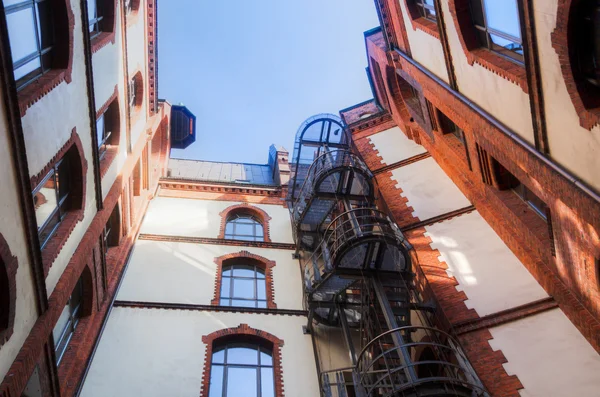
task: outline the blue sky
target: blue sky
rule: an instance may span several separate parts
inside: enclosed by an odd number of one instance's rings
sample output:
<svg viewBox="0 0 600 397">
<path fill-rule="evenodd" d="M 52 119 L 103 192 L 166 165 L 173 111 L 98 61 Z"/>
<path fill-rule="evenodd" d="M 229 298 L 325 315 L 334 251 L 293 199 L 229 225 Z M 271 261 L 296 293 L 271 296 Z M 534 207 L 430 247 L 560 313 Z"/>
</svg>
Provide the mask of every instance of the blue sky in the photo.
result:
<svg viewBox="0 0 600 397">
<path fill-rule="evenodd" d="M 173 150 L 171 157 L 266 164 L 269 144 L 276 143 L 292 151 L 294 135 L 302 121 L 314 114 L 325 112 L 336 113 L 341 109 L 372 97 L 365 69 L 367 62 L 362 32 L 379 25 L 373 0 L 238 0 L 220 1 L 198 0 L 159 0 L 158 11 L 159 57 L 159 96 L 173 103 L 183 102 L 197 117 L 197 141 L 186 150 Z"/>
</svg>

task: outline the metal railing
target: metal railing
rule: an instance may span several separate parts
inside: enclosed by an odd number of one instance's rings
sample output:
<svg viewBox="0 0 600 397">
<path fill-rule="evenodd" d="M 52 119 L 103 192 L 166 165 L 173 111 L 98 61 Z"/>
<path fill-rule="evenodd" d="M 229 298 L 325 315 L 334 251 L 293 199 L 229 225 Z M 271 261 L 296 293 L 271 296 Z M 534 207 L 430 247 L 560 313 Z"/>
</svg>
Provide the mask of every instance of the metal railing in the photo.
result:
<svg viewBox="0 0 600 397">
<path fill-rule="evenodd" d="M 427 390 L 431 393 L 435 392 L 445 395 L 466 397 L 487 395 L 485 390 L 476 377 L 457 341 L 450 335 L 438 329 L 422 326 L 407 326 L 389 330 L 381 334 L 369 342 L 359 354 L 356 367 L 360 383 L 368 396 L 394 396 L 400 393 L 407 393 L 401 395 L 411 395 L 411 391 L 415 391 L 415 396 Z M 394 333 L 401 333 L 406 342 L 401 345 L 397 345 L 386 341 Z M 416 338 L 419 342 L 412 342 Z"/>
<path fill-rule="evenodd" d="M 306 287 L 310 290 L 320 282 L 325 274 L 330 272 L 339 266 L 356 269 L 376 270 L 380 264 L 375 262 L 368 255 L 367 244 L 388 244 L 396 250 L 409 252 L 410 246 L 398 228 L 383 212 L 373 208 L 359 208 L 345 212 L 334 218 L 327 228 L 318 250 L 313 253 L 305 263 L 305 279 Z M 388 270 L 404 271 L 403 265 L 411 261 L 405 259 L 404 264 L 396 263 L 397 268 Z"/>
<path fill-rule="evenodd" d="M 372 195 L 372 186 L 369 181 L 372 176 L 372 174 L 364 162 L 357 156 L 347 150 L 339 149 L 325 152 L 315 159 L 308 170 L 305 178 L 298 194 L 294 201 L 292 213 L 295 222 L 299 221 L 310 203 L 310 198 L 321 193 L 367 196 Z M 339 191 L 344 187 L 339 185 L 347 182 L 340 178 L 342 170 L 347 171 L 351 169 L 363 175 L 362 180 L 351 181 L 348 191 Z M 337 174 L 335 170 L 341 170 Z"/>
</svg>

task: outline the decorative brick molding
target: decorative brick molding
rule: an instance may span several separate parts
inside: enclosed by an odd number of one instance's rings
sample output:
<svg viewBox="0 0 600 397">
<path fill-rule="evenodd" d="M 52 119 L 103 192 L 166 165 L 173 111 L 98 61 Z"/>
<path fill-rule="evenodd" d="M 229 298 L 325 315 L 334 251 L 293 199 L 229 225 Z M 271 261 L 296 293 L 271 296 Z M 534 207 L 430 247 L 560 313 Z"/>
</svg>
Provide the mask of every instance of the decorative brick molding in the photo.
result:
<svg viewBox="0 0 600 397">
<path fill-rule="evenodd" d="M 113 92 L 109 98 L 105 101 L 105 103 L 100 106 L 96 112 L 96 119 L 98 119 L 101 115 L 105 113 L 114 100 L 118 100 L 118 85 L 115 85 Z"/>
<path fill-rule="evenodd" d="M 270 235 L 270 227 L 269 222 L 271 218 L 265 211 L 258 207 L 252 206 L 247 203 L 230 206 L 218 214 L 221 216 L 221 223 L 218 238 L 224 239 L 227 220 L 233 215 L 238 214 L 250 215 L 258 218 L 263 227 L 264 238 L 264 242 L 271 242 Z"/>
<path fill-rule="evenodd" d="M 70 83 L 72 79 L 73 55 L 74 35 L 75 19 L 70 0 L 55 0 L 52 7 L 54 19 L 53 22 L 55 29 L 55 41 L 56 45 L 53 48 L 55 61 L 50 71 L 41 76 L 18 92 L 18 98 L 21 117 L 24 117 L 28 108 L 45 96 L 62 82 Z"/>
<path fill-rule="evenodd" d="M 148 56 L 148 90 L 149 114 L 155 114 L 158 105 L 157 88 L 158 83 L 157 74 L 158 65 L 157 28 L 157 11 L 156 0 L 147 0 L 147 28 L 148 46 L 147 50 Z"/>
<path fill-rule="evenodd" d="M 440 40 L 440 37 L 438 25 L 434 22 L 422 16 L 417 7 L 414 3 L 415 0 L 403 0 L 404 3 L 408 11 L 408 15 L 412 25 L 414 31 L 418 29 Z"/>
<path fill-rule="evenodd" d="M 569 43 L 569 36 L 573 37 L 573 33 L 568 32 L 577 21 L 573 21 L 577 5 L 585 2 L 570 0 L 563 0 L 558 2 L 556 23 L 556 27 L 551 34 L 551 39 L 552 45 L 558 56 L 564 81 L 569 95 L 577 113 L 582 127 L 590 130 L 596 125 L 600 124 L 600 103 L 597 90 L 591 90 L 581 78 L 577 78 L 572 63 L 572 53 L 575 53 L 572 47 L 576 45 L 574 38 Z"/>
<path fill-rule="evenodd" d="M 91 50 L 92 54 L 98 51 L 109 43 L 115 44 L 116 40 L 116 18 L 117 10 L 116 12 L 117 0 L 106 0 L 99 2 L 98 7 L 101 8 L 101 14 L 103 18 L 103 24 L 106 28 L 107 26 L 111 28 L 103 31 L 91 40 Z"/>
<path fill-rule="evenodd" d="M 31 188 L 32 192 L 60 159 L 69 154 L 71 170 L 71 189 L 69 197 L 70 203 L 70 209 L 58 227 L 54 234 L 46 244 L 42 252 L 42 256 L 44 268 L 44 274 L 46 277 L 52 264 L 60 252 L 78 222 L 82 221 L 84 216 L 86 190 L 87 168 L 87 161 L 85 158 L 82 143 L 74 127 L 73 129 L 70 138 L 44 168 L 30 179 Z"/>
<path fill-rule="evenodd" d="M 208 397 L 209 393 L 210 379 L 210 373 L 212 362 L 213 349 L 216 343 L 222 342 L 226 342 L 230 340 L 237 341 L 241 340 L 246 341 L 258 342 L 260 344 L 268 344 L 272 351 L 273 368 L 275 385 L 275 397 L 284 397 L 284 388 L 281 350 L 284 344 L 284 341 L 271 334 L 264 331 L 252 328 L 247 325 L 242 323 L 238 327 L 219 330 L 208 335 L 202 336 L 202 341 L 207 345 L 205 354 L 204 367 L 202 375 L 202 385 L 200 397 Z"/>
<path fill-rule="evenodd" d="M 260 256 L 244 250 L 236 253 L 226 254 L 220 257 L 216 257 L 214 261 L 217 265 L 215 282 L 214 297 L 210 304 L 214 306 L 219 306 L 220 304 L 222 280 L 222 270 L 224 265 L 242 263 L 255 265 L 263 270 L 264 270 L 266 282 L 266 292 L 267 308 L 276 310 L 277 306 L 274 300 L 274 287 L 272 269 L 276 264 L 274 261 L 271 261 L 261 256 Z"/>
<path fill-rule="evenodd" d="M 459 39 L 469 65 L 476 63 L 496 74 L 518 85 L 526 93 L 528 93 L 528 87 L 525 67 L 517 64 L 498 55 L 488 49 L 481 46 L 477 36 L 476 29 L 473 25 L 470 8 L 470 0 L 448 0 L 449 7 L 451 16 L 458 34 Z"/>
<path fill-rule="evenodd" d="M 0 233 L 0 347 L 9 340 L 13 333 L 16 302 L 16 274 L 18 266 L 18 261 L 17 257 L 12 255 L 10 248 L 4 237 Z"/>
</svg>

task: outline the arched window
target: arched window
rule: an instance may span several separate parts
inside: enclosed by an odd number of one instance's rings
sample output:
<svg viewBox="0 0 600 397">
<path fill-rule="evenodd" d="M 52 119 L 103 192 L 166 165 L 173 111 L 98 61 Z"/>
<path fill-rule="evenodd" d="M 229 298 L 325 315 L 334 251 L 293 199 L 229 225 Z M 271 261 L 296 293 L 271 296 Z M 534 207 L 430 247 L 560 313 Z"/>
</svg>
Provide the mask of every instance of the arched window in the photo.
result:
<svg viewBox="0 0 600 397">
<path fill-rule="evenodd" d="M 73 145 L 64 156 L 54 163 L 46 174 L 33 190 L 33 199 L 40 242 L 42 249 L 54 234 L 68 213 L 74 209 L 81 208 L 79 201 L 81 192 L 76 192 L 78 185 L 77 181 L 83 175 L 74 175 L 77 168 L 78 158 L 77 148 Z"/>
<path fill-rule="evenodd" d="M 216 274 L 215 294 L 211 303 L 212 305 L 260 308 L 277 308 L 274 299 L 273 274 L 272 270 L 276 263 L 246 250 L 235 253 L 226 254 L 214 259 L 217 265 Z"/>
<path fill-rule="evenodd" d="M 263 226 L 259 220 L 254 216 L 250 214 L 239 213 L 235 213 L 227 218 L 224 238 L 228 239 L 248 241 L 264 241 L 264 233 Z"/>
<path fill-rule="evenodd" d="M 265 272 L 258 265 L 250 263 L 242 263 L 225 265 L 222 270 L 220 305 L 225 306 L 252 307 L 263 308 L 267 308 L 266 281 Z"/>
<path fill-rule="evenodd" d="M 0 233 L 0 347 L 12 336 L 14 323 L 16 300 L 16 282 L 15 278 L 18 265 L 17 261 L 17 257 L 12 255 L 8 243 Z"/>
<path fill-rule="evenodd" d="M 70 18 L 65 1 L 57 0 L 11 0 L 4 2 L 8 30 L 13 63 L 14 75 L 18 90 L 24 89 L 28 85 L 47 73 L 57 69 L 66 69 L 70 61 L 69 40 L 71 36 L 69 30 L 73 28 L 70 24 Z"/>
<path fill-rule="evenodd" d="M 252 328 L 245 324 L 241 324 L 237 327 L 221 329 L 202 337 L 202 341 L 206 344 L 206 352 L 202 386 L 200 397 L 283 397 L 284 390 L 281 363 L 281 349 L 284 345 L 284 341 L 265 331 Z"/>
<path fill-rule="evenodd" d="M 212 357 L 209 397 L 236 397 L 240 396 L 253 397 L 275 397 L 275 388 L 272 349 L 254 343 L 234 342 L 229 342 L 214 346 Z"/>
</svg>

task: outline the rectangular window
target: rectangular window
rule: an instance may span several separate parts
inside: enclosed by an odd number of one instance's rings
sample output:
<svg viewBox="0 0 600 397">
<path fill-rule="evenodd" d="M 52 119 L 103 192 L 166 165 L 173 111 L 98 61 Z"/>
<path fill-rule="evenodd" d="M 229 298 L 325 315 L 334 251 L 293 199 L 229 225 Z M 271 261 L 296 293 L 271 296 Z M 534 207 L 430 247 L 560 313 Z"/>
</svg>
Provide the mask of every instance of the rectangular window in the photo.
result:
<svg viewBox="0 0 600 397">
<path fill-rule="evenodd" d="M 420 12 L 421 16 L 433 22 L 437 23 L 437 20 L 435 8 L 435 0 L 414 0 L 416 5 Z"/>
<path fill-rule="evenodd" d="M 34 206 L 38 228 L 38 233 L 41 246 L 43 248 L 52 235 L 53 235 L 66 214 L 69 206 L 70 176 L 67 157 L 58 162 L 37 187 L 33 190 L 33 198 Z"/>
<path fill-rule="evenodd" d="M 88 10 L 88 19 L 89 23 L 90 39 L 92 39 L 99 35 L 102 31 L 102 23 L 104 18 L 101 14 L 101 10 L 99 8 L 96 0 L 87 0 Z"/>
<path fill-rule="evenodd" d="M 471 0 L 471 12 L 473 19 L 474 25 L 477 31 L 481 45 L 486 47 L 504 57 L 521 64 L 524 62 L 524 58 L 520 26 L 518 6 L 516 0 Z"/>
<path fill-rule="evenodd" d="M 540 199 L 530 190 L 526 186 L 520 183 L 515 187 L 511 189 L 525 202 L 541 217 L 546 221 L 548 221 L 548 208 L 546 204 Z"/>
<path fill-rule="evenodd" d="M 105 156 L 107 148 L 107 143 L 111 135 L 111 133 L 106 123 L 106 117 L 105 119 L 106 112 L 100 116 L 96 122 L 97 136 L 99 152 L 99 158 L 101 159 Z"/>
<path fill-rule="evenodd" d="M 81 317 L 81 307 L 83 292 L 83 284 L 81 278 L 77 283 L 56 324 L 53 330 L 53 334 L 57 364 L 60 364 L 66 350 Z"/>
<path fill-rule="evenodd" d="M 13 64 L 14 75 L 18 89 L 22 88 L 50 70 L 52 62 L 54 39 L 51 10 L 52 6 L 49 0 L 13 0 L 4 2 L 5 11 Z"/>
</svg>

